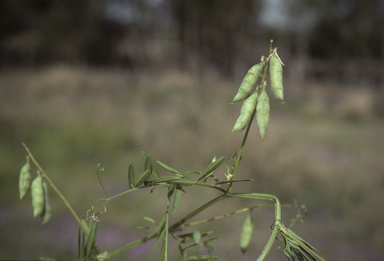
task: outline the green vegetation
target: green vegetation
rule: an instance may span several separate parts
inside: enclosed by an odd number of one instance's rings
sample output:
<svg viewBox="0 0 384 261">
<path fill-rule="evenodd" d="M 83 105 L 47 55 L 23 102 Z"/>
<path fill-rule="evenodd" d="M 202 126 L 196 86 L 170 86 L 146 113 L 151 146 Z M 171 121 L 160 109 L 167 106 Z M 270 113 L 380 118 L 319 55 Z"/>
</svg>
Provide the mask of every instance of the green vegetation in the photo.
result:
<svg viewBox="0 0 384 261">
<path fill-rule="evenodd" d="M 94 199 L 104 195 L 94 175 L 96 163 L 103 162 L 105 170 L 101 177 L 108 193 L 127 178 L 128 161 L 133 161 L 136 166 L 142 164 L 137 152 L 140 148 L 151 153 L 151 157 L 179 169 L 184 166 L 182 173 L 190 169 L 204 169 L 210 162 L 202 163 L 213 154 L 229 155 L 240 140 L 236 140 L 230 130 L 238 114 L 233 105 L 223 106 L 223 101 L 230 101 L 233 97 L 233 86 L 228 89 L 228 83 L 216 83 L 224 88 L 207 90 L 203 97 L 195 93 L 193 83 L 177 74 L 170 76 L 153 75 L 153 84 L 132 83 L 127 76 L 114 73 L 89 71 L 84 69 L 73 71 L 66 68 L 58 68 L 33 74 L 26 73 L 26 77 L 4 78 L 15 85 L 7 84 L 1 96 L 3 107 L 1 118 L 4 137 L 4 146 L 1 150 L 3 158 L 9 159 L 4 165 L 1 184 L 17 184 L 17 175 L 13 178 L 8 174 L 15 172 L 15 164 L 22 166 L 23 153 L 13 148 L 22 140 L 32 148 L 35 156 L 63 191 L 69 186 L 71 193 L 66 197 L 79 214 L 90 207 Z M 380 120 L 356 123 L 333 117 L 308 120 L 307 116 L 288 111 L 272 114 L 270 125 L 264 143 L 255 135 L 250 135 L 249 146 L 244 149 L 244 157 L 238 171 L 242 178 L 257 179 L 257 183 L 236 185 L 238 189 L 276 194 L 284 203 L 296 198 L 310 207 L 309 215 L 306 219 L 305 230 L 298 234 L 322 250 L 326 259 L 331 259 L 331 254 L 315 243 L 314 239 L 334 240 L 326 232 L 335 233 L 342 244 L 353 245 L 366 231 L 378 223 L 374 216 L 366 215 L 368 207 L 381 197 L 380 186 L 383 154 L 382 147 L 376 140 L 383 140 L 382 128 L 384 124 Z M 158 221 L 164 205 L 151 202 L 161 193 L 160 189 L 145 197 L 153 198 L 148 201 L 139 202 L 137 198 L 125 198 L 109 206 L 110 215 L 100 216 L 102 220 L 111 224 L 124 220 L 127 224 L 122 224 L 123 228 L 133 227 L 146 222 L 133 220 L 138 216 L 153 216 Z M 65 208 L 55 195 L 51 193 L 52 221 L 64 214 Z M 256 222 L 257 230 L 264 231 L 268 235 L 270 216 L 264 221 Z M 234 210 L 244 206 L 242 201 L 228 201 L 224 207 Z M 229 227 L 238 222 L 237 231 L 240 236 L 243 218 L 231 217 L 239 222 L 225 221 Z M 230 241 L 218 247 L 232 249 L 238 244 L 240 237 L 234 242 L 232 235 Z M 37 248 L 35 252 L 25 252 L 23 258 L 39 257 L 44 251 Z M 198 198 L 191 205 L 199 205 L 215 194 L 208 191 L 202 200 Z M 263 247 L 262 242 L 252 242 L 256 249 L 248 254 L 255 256 Z M 53 72 L 65 75 L 44 86 L 44 81 L 48 82 Z M 221 209 L 216 209 L 201 218 L 208 217 L 226 213 Z M 3 191 L 18 198 L 14 189 L 7 185 Z M 372 246 L 381 244 L 381 236 L 370 238 Z M 119 210 L 121 205 L 136 213 L 127 218 L 125 209 Z M 336 219 L 315 221 L 317 214 Z M 14 206 L 14 202 L 4 199 L 4 206 Z M 180 205 L 175 215 L 186 210 L 186 206 Z M 257 219 L 263 219 L 263 210 L 257 210 Z M 51 252 L 65 258 L 72 256 L 58 252 Z M 26 220 L 32 214 L 27 211 L 21 219 Z M 186 197 L 197 191 L 187 188 Z M 349 229 L 358 221 L 363 225 Z M 125 187 L 121 186 L 121 191 L 128 190 L 128 182 Z M 122 244 L 117 244 L 107 249 L 115 249 Z M 224 249 L 219 256 L 228 256 Z M 76 81 L 70 76 L 77 72 Z M 132 202 L 136 202 L 134 207 L 127 206 Z M 339 233 L 335 232 L 333 227 L 338 227 Z M 217 140 L 222 140 L 222 144 L 216 144 Z M 332 226 L 332 232 L 325 228 Z M 27 242 L 18 244 L 32 245 Z M 284 217 L 289 221 L 289 214 Z M 102 249 L 108 248 L 97 244 Z M 324 229 L 318 230 L 320 224 Z M 16 90 L 14 86 L 21 86 Z M 350 214 L 353 218 L 347 219 Z"/>
</svg>

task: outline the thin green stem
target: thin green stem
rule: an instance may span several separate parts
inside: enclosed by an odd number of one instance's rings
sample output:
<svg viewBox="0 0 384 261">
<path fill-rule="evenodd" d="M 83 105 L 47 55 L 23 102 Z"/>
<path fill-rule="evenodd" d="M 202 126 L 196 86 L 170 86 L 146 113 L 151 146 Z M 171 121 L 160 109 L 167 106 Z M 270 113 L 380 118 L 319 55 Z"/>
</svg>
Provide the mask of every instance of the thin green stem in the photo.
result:
<svg viewBox="0 0 384 261">
<path fill-rule="evenodd" d="M 191 226 L 198 225 L 214 221 L 224 218 L 250 211 L 256 208 L 267 207 L 275 207 L 275 205 L 273 204 L 258 204 L 251 207 L 244 208 L 239 210 L 222 215 L 211 218 L 193 222 L 182 225 L 181 227 L 187 227 Z M 287 204 L 285 205 L 281 205 L 281 207 L 291 207 L 291 205 Z"/>
<path fill-rule="evenodd" d="M 109 199 L 109 196 L 104 187 L 101 181 L 100 177 L 99 170 L 102 172 L 104 172 L 104 168 L 103 164 L 99 163 L 97 166 L 97 176 L 100 184 L 104 192 L 107 196 Z"/>
<path fill-rule="evenodd" d="M 233 193 L 235 194 L 230 194 L 231 197 L 250 198 L 255 199 L 270 200 L 275 202 L 275 219 L 272 231 L 268 240 L 268 241 L 261 254 L 258 258 L 257 261 L 262 261 L 266 257 L 270 250 L 273 244 L 278 232 L 279 232 L 282 226 L 281 217 L 281 205 L 278 198 L 275 196 L 270 194 L 258 193 L 252 193 L 248 194 L 240 193 Z"/>
<path fill-rule="evenodd" d="M 276 219 L 271 233 L 267 243 L 263 250 L 261 254 L 257 259 L 256 261 L 260 261 L 264 260 L 264 259 L 268 254 L 274 242 L 278 232 L 281 226 L 281 221 Z"/>
<path fill-rule="evenodd" d="M 272 245 L 281 225 L 281 206 L 279 201 L 277 197 L 271 194 L 255 193 L 246 194 L 240 193 L 227 193 L 217 197 L 193 211 L 178 221 L 168 228 L 168 231 L 171 233 L 180 227 L 184 227 L 194 225 L 194 222 L 183 226 L 183 224 L 211 206 L 226 198 L 231 197 L 250 198 L 255 199 L 270 200 L 275 202 L 275 225 L 272 231 L 272 233 L 268 242 L 262 253 L 262 256 L 266 256 L 268 253 Z M 146 242 L 158 236 L 158 232 L 157 232 L 143 238 L 130 243 L 122 247 L 111 253 L 107 256 L 105 260 L 107 260 L 133 247 Z M 241 209 L 243 210 L 235 211 L 238 213 L 244 212 L 246 209 Z M 259 206 L 271 206 L 263 204 Z M 228 214 L 223 216 L 228 216 L 232 213 Z M 262 258 L 258 260 L 263 260 Z M 109 198 L 112 199 L 113 197 Z"/>
<path fill-rule="evenodd" d="M 178 221 L 174 224 L 168 228 L 168 230 L 171 234 L 174 231 L 184 223 L 214 204 L 228 197 L 227 193 L 222 195 L 214 199 L 203 205 L 186 216 Z M 104 260 L 107 260 L 112 258 L 133 247 L 146 242 L 158 236 L 158 232 L 157 232 L 130 243 L 124 246 L 109 254 L 108 255 Z"/>
<path fill-rule="evenodd" d="M 156 237 L 157 237 L 158 233 L 154 233 L 150 235 L 142 238 L 133 242 L 130 243 L 124 246 L 109 254 L 107 256 L 104 260 L 107 260 L 112 258 L 131 248 L 146 242 Z"/>
<path fill-rule="evenodd" d="M 83 229 L 86 233 L 88 237 L 89 234 L 89 229 L 85 222 L 82 221 L 76 213 L 70 204 L 66 199 L 64 196 L 54 184 L 43 169 L 41 167 L 38 162 L 37 162 L 28 148 L 23 142 L 22 144 L 26 150 L 30 158 L 34 163 L 41 173 L 42 175 L 47 181 L 51 186 L 53 189 L 59 196 L 70 211 L 79 224 Z"/>
<path fill-rule="evenodd" d="M 246 131 L 243 138 L 240 148 L 239 153 L 237 157 L 237 160 L 234 168 L 233 171 L 231 178 L 232 180 L 235 177 L 236 171 L 241 158 L 242 152 L 246 142 L 250 128 L 251 124 L 252 126 L 253 119 L 255 115 L 256 111 L 256 109 L 254 110 L 249 123 L 246 129 Z M 229 191 L 232 186 L 232 182 L 230 185 L 229 183 Z"/>
<path fill-rule="evenodd" d="M 179 227 L 184 223 L 192 218 L 203 211 L 209 207 L 226 198 L 230 195 L 226 194 L 224 194 L 219 196 L 205 204 L 193 211 L 189 214 L 171 226 L 169 227 L 170 231 L 174 231 L 175 229 Z"/>
<path fill-rule="evenodd" d="M 207 183 L 198 182 L 194 182 L 195 185 L 207 187 L 215 189 L 220 191 L 224 193 L 226 193 L 226 190 L 218 186 Z"/>
</svg>

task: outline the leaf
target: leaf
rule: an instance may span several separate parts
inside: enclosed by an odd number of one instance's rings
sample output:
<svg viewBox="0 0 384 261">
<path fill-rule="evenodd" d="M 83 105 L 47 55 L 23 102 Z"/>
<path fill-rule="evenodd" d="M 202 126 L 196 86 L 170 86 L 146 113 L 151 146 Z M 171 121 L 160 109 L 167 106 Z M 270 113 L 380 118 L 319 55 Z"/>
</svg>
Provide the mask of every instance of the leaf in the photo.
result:
<svg viewBox="0 0 384 261">
<path fill-rule="evenodd" d="M 153 180 L 151 180 L 151 183 L 161 183 L 165 182 L 168 183 L 169 181 L 178 180 L 179 178 L 175 176 L 167 176 L 163 177 L 157 178 Z"/>
<path fill-rule="evenodd" d="M 200 232 L 199 231 L 195 231 L 193 234 L 193 238 L 195 243 L 198 244 L 200 242 L 201 236 Z"/>
<path fill-rule="evenodd" d="M 170 184 L 173 184 L 183 186 L 190 186 L 194 184 L 195 184 L 195 182 L 185 179 L 180 178 L 180 179 L 169 181 Z"/>
<path fill-rule="evenodd" d="M 198 181 L 206 177 L 212 173 L 222 164 L 225 159 L 225 157 L 223 156 L 218 159 L 210 164 L 206 169 L 204 169 L 198 177 L 197 180 Z"/>
<path fill-rule="evenodd" d="M 285 228 L 287 229 L 287 231 L 300 240 L 301 240 L 301 242 L 311 249 L 317 252 L 320 252 L 312 246 L 307 242 L 300 237 L 290 229 L 289 228 Z"/>
<path fill-rule="evenodd" d="M 174 192 L 173 197 L 173 204 L 172 208 L 173 212 L 172 211 L 173 215 L 176 211 L 179 205 L 181 197 L 182 191 L 182 187 L 179 185 L 177 185 Z"/>
<path fill-rule="evenodd" d="M 154 233 L 156 233 L 160 231 L 164 225 L 166 220 L 166 216 L 165 214 L 155 230 Z"/>
<path fill-rule="evenodd" d="M 86 254 L 85 243 L 85 230 L 83 230 L 82 235 L 81 250 L 81 256 L 84 258 Z"/>
<path fill-rule="evenodd" d="M 151 159 L 152 170 L 152 174 L 155 179 L 160 177 L 160 175 L 158 171 L 152 161 Z"/>
<path fill-rule="evenodd" d="M 161 251 L 159 259 L 161 261 L 167 261 L 167 257 L 168 241 L 165 239 L 164 238 Z"/>
<path fill-rule="evenodd" d="M 192 233 L 188 233 L 180 235 L 177 236 L 180 238 L 182 238 L 181 243 L 190 243 L 195 241 L 194 238 L 194 232 Z M 202 237 L 206 236 L 214 232 L 212 231 L 214 230 L 202 230 L 204 231 L 199 231 L 199 232 L 201 236 Z"/>
<path fill-rule="evenodd" d="M 216 182 L 220 182 L 218 178 L 212 174 L 209 175 L 202 181 L 205 182 L 210 178 L 211 178 Z"/>
<path fill-rule="evenodd" d="M 225 164 L 226 170 L 227 168 L 227 173 L 230 173 L 231 171 L 231 170 L 228 165 L 229 164 Z"/>
<path fill-rule="evenodd" d="M 96 223 L 91 220 L 90 223 L 90 233 L 87 240 L 86 247 L 86 254 L 88 255 L 90 253 L 94 246 L 96 241 L 96 237 L 98 225 L 98 223 Z"/>
<path fill-rule="evenodd" d="M 174 169 L 159 161 L 157 161 L 157 163 L 167 170 L 175 174 L 180 174 L 180 172 Z"/>
<path fill-rule="evenodd" d="M 173 196 L 175 189 L 175 184 L 174 186 L 173 184 L 169 186 L 168 189 L 167 198 L 168 196 L 168 203 L 167 208 L 169 205 L 170 200 L 171 202 L 171 197 Z M 168 212 L 168 209 L 167 210 Z"/>
<path fill-rule="evenodd" d="M 161 232 L 158 236 L 156 243 L 153 249 L 155 249 L 163 237 L 164 237 L 163 243 L 159 260 L 167 260 L 168 240 L 168 218 L 169 202 L 174 190 L 175 190 L 174 185 L 172 185 L 168 187 L 168 191 L 167 195 L 168 199 L 167 204 L 167 209 L 165 214 L 163 218 L 165 217 L 164 225 L 163 226 Z"/>
<path fill-rule="evenodd" d="M 134 187 L 136 187 L 142 184 L 143 183 L 149 178 L 150 174 L 150 169 L 148 169 L 144 171 L 139 177 L 136 181 L 134 185 Z"/>
<path fill-rule="evenodd" d="M 309 261 L 310 260 L 315 261 L 316 259 L 312 254 L 305 249 L 298 245 L 290 244 L 289 245 L 291 248 L 299 258 L 299 260 L 304 260 L 304 259 Z"/>
<path fill-rule="evenodd" d="M 189 246 L 184 249 L 184 252 L 192 251 L 197 250 L 203 248 L 207 247 L 206 246 L 211 244 L 219 239 L 218 237 L 216 238 L 214 238 L 206 240 L 202 242 L 197 243 L 199 244 L 194 244 Z"/>
<path fill-rule="evenodd" d="M 220 258 L 218 256 L 204 255 L 194 255 L 196 256 L 191 256 L 185 259 L 185 260 L 189 261 L 192 260 L 199 261 L 212 260 Z"/>
<path fill-rule="evenodd" d="M 135 178 L 135 172 L 134 167 L 132 163 L 129 164 L 128 175 L 128 179 L 129 189 L 133 189 L 134 188 Z"/>
<path fill-rule="evenodd" d="M 216 182 L 215 185 L 224 184 L 238 182 L 253 181 L 253 179 L 234 179 L 236 180 L 232 180 L 224 181 Z"/>
<path fill-rule="evenodd" d="M 142 155 L 144 162 L 148 156 L 148 154 L 147 154 L 143 151 L 142 150 Z"/>
<path fill-rule="evenodd" d="M 153 164 L 150 156 L 148 154 L 145 160 L 145 169 L 150 169 L 151 171 L 151 173 L 155 179 L 160 177 L 160 176 L 157 170 Z"/>
<path fill-rule="evenodd" d="M 154 249 L 156 249 L 158 245 L 164 237 L 168 235 L 168 210 L 165 215 L 163 217 L 158 227 L 156 228 L 155 233 L 158 231 L 159 231 L 159 233 L 157 237 L 157 240 L 153 248 Z"/>
<path fill-rule="evenodd" d="M 151 218 L 147 217 L 143 217 L 143 219 L 148 221 L 154 224 L 156 224 L 155 220 L 154 220 Z"/>
<path fill-rule="evenodd" d="M 186 174 L 193 174 L 191 173 L 195 174 L 199 174 L 198 175 L 202 172 L 198 171 L 192 171 L 194 170 L 190 171 L 187 171 Z"/>
<path fill-rule="evenodd" d="M 251 214 L 250 212 L 243 224 L 243 226 L 240 241 L 240 246 L 242 253 L 245 253 L 247 250 L 249 246 L 253 231 L 254 226 Z"/>
<path fill-rule="evenodd" d="M 168 198 L 168 202 L 166 214 L 165 213 L 166 219 L 164 228 L 165 234 L 161 251 L 160 258 L 161 261 L 167 261 L 168 243 L 168 214 L 169 200 Z M 174 191 L 174 188 L 169 188 L 168 197 L 169 199 L 170 190 Z"/>
<path fill-rule="evenodd" d="M 270 109 L 269 98 L 264 88 L 258 99 L 257 105 L 256 108 L 256 113 L 257 127 L 261 136 L 262 140 L 267 129 L 268 128 L 269 116 Z"/>
<path fill-rule="evenodd" d="M 144 170 L 148 170 L 146 169 L 152 170 L 151 161 L 151 159 L 149 155 L 148 154 L 145 160 L 144 166 Z"/>
<path fill-rule="evenodd" d="M 158 245 L 161 241 L 165 235 L 166 231 L 165 226 L 163 226 L 161 232 L 161 234 L 160 232 L 157 238 L 157 240 L 153 248 L 153 250 L 157 248 Z"/>
<path fill-rule="evenodd" d="M 78 260 L 80 260 L 81 254 L 81 229 L 79 224 L 78 229 L 78 257 L 77 255 Z"/>
</svg>

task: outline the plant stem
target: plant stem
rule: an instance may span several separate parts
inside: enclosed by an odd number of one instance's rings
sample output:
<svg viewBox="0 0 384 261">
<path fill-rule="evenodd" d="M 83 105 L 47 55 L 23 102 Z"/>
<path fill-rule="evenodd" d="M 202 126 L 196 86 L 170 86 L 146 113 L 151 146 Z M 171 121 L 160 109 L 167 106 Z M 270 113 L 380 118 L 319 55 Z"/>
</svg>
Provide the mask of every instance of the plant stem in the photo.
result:
<svg viewBox="0 0 384 261">
<path fill-rule="evenodd" d="M 34 163 L 41 173 L 42 175 L 47 181 L 51 186 L 53 189 L 59 196 L 70 211 L 79 224 L 83 229 L 86 233 L 88 237 L 89 234 L 89 229 L 86 223 L 81 220 L 74 210 L 70 204 L 59 190 L 50 179 L 43 169 L 41 167 L 38 162 L 37 162 L 28 148 L 23 142 L 22 144 L 26 150 L 30 158 Z"/>
<path fill-rule="evenodd" d="M 203 205 L 186 216 L 168 228 L 168 231 L 172 233 L 172 231 L 177 230 L 175 229 L 181 226 L 181 225 L 195 216 L 200 213 L 207 208 L 220 201 L 228 197 L 230 195 L 224 194 L 214 199 Z M 130 243 L 120 248 L 109 254 L 108 255 L 104 260 L 107 260 L 133 247 L 146 242 L 158 236 L 158 232 L 157 232 L 143 238 Z"/>
<path fill-rule="evenodd" d="M 243 149 L 245 145 L 250 128 L 250 127 L 252 124 L 256 111 L 256 109 L 254 110 L 249 123 L 248 125 L 242 141 L 236 163 L 233 171 L 231 179 L 233 179 L 235 176 L 238 165 L 240 161 Z M 232 182 L 230 185 L 229 183 L 229 187 L 228 192 L 232 186 Z"/>
<path fill-rule="evenodd" d="M 135 241 L 128 244 L 107 255 L 104 260 L 107 260 L 112 258 L 131 248 L 146 242 L 149 240 L 153 239 L 153 238 L 157 237 L 158 233 L 154 233 L 150 235 Z"/>
<path fill-rule="evenodd" d="M 267 243 L 263 250 L 261 254 L 257 259 L 256 261 L 260 261 L 264 260 L 264 259 L 268 254 L 274 242 L 278 232 L 281 226 L 281 221 L 280 221 L 276 219 L 274 226 Z"/>
<path fill-rule="evenodd" d="M 258 205 L 254 205 L 251 207 L 245 208 L 232 212 L 222 215 L 211 218 L 193 222 L 186 224 L 180 226 L 183 227 L 187 227 L 191 226 L 198 225 L 209 222 L 218 220 L 220 219 L 229 217 L 235 215 L 250 211 L 256 208 L 267 207 L 273 207 L 276 205 L 272 204 L 256 204 Z M 287 204 L 285 205 L 280 205 L 283 207 L 290 207 L 292 206 Z"/>
<path fill-rule="evenodd" d="M 173 231 L 184 223 L 192 218 L 203 211 L 204 210 L 229 196 L 228 194 L 224 194 L 220 196 L 219 196 L 198 208 L 171 226 L 169 228 L 170 231 Z"/>
<path fill-rule="evenodd" d="M 213 185 L 208 183 L 198 182 L 194 182 L 194 185 L 202 186 L 212 188 L 220 191 L 224 193 L 226 193 L 226 190 L 216 185 Z"/>
<path fill-rule="evenodd" d="M 240 193 L 229 194 L 232 197 L 251 198 L 254 199 L 271 200 L 275 202 L 275 219 L 273 229 L 268 240 L 268 241 L 261 254 L 258 258 L 257 261 L 262 261 L 266 257 L 270 250 L 273 244 L 278 232 L 281 228 L 282 227 L 281 216 L 281 206 L 279 200 L 276 196 L 270 194 L 258 193 L 252 193 L 248 194 Z"/>
</svg>

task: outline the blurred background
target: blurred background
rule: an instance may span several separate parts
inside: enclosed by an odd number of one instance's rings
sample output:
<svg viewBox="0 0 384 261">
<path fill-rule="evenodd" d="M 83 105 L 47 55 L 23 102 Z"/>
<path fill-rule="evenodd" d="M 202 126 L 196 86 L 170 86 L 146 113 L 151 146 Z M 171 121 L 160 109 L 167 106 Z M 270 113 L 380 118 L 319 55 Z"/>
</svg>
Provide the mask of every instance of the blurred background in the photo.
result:
<svg viewBox="0 0 384 261">
<path fill-rule="evenodd" d="M 26 153 L 21 144 L 25 142 L 43 168 L 79 214 L 84 215 L 95 200 L 105 196 L 96 176 L 96 164 L 103 163 L 105 170 L 100 176 L 110 196 L 127 190 L 127 169 L 131 161 L 139 174 L 143 168 L 142 151 L 180 171 L 203 170 L 211 161 L 213 156 L 231 157 L 241 144 L 243 133 L 231 133 L 242 104 L 230 104 L 247 70 L 268 54 L 271 38 L 284 64 L 285 105 L 271 98 L 271 115 L 269 128 L 262 143 L 255 125 L 251 130 L 238 171 L 238 178 L 253 178 L 253 182 L 234 185 L 234 191 L 269 193 L 276 195 L 285 204 L 292 204 L 295 199 L 309 208 L 303 224 L 299 223 L 293 228 L 295 232 L 319 250 L 325 260 L 380 260 L 384 252 L 383 198 L 384 192 L 384 0 L 342 0 L 305 1 L 301 0 L 211 0 L 66 0 L 0 0 L 0 176 L 1 196 L 0 223 L 0 259 L 24 260 L 56 255 L 64 259 L 75 259 L 77 254 L 77 223 L 52 188 L 50 194 L 53 216 L 48 224 L 40 227 L 38 218 L 33 219 L 30 195 L 21 202 L 18 198 L 18 178 Z M 110 252 L 143 236 L 146 232 L 138 226 L 155 227 L 141 217 L 147 216 L 159 221 L 164 213 L 166 204 L 166 189 L 160 187 L 151 194 L 146 190 L 134 192 L 110 202 L 106 213 L 100 217 L 98 245 L 101 250 Z M 243 256 L 238 246 L 242 224 L 247 214 L 230 217 L 211 224 L 201 225 L 198 229 L 215 229 L 214 237 L 221 237 L 213 251 L 222 260 L 254 260 L 260 253 L 269 235 L 269 229 L 274 217 L 273 209 L 255 209 L 253 213 L 255 228 L 251 249 Z M 177 213 L 169 217 L 172 223 L 219 194 L 210 190 L 186 187 Z M 262 202 L 229 199 L 192 219 L 197 220 L 220 215 Z M 154 240 L 124 252 L 117 260 L 155 260 L 161 248 L 153 251 Z M 267 260 L 284 260 L 284 255 L 276 242 Z M 287 207 L 282 213 L 287 226 L 297 210 Z M 177 245 L 171 242 L 170 260 L 178 260 Z M 225 168 L 216 170 L 216 176 L 224 181 Z M 161 175 L 170 175 L 159 168 Z"/>
</svg>

